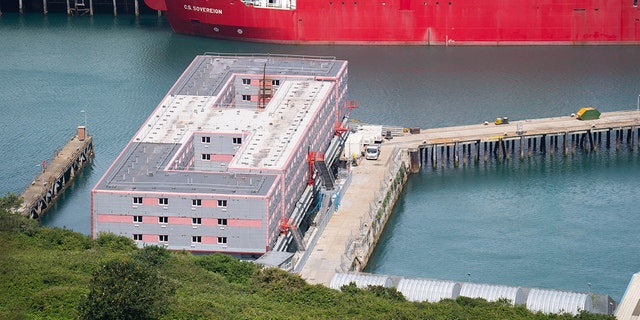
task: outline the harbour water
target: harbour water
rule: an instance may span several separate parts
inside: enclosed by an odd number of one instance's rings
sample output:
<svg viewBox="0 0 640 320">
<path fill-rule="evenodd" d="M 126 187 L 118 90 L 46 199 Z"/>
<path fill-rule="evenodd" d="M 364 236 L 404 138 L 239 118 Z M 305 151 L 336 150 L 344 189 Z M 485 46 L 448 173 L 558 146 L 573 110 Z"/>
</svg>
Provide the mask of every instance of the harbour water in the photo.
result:
<svg viewBox="0 0 640 320">
<path fill-rule="evenodd" d="M 173 34 L 167 23 L 154 15 L 71 17 L 61 14 L 28 14 L 4 13 L 0 18 L 0 148 L 3 152 L 0 193 L 21 192 L 37 173 L 42 160 L 51 158 L 55 149 L 61 147 L 79 125 L 86 124 L 95 141 L 96 158 L 43 220 L 44 225 L 66 227 L 89 235 L 90 190 L 197 53 L 209 52 L 327 55 L 349 60 L 349 97 L 361 103 L 351 117 L 370 123 L 421 128 L 471 124 L 506 116 L 512 119 L 560 116 L 576 112 L 580 107 L 593 106 L 603 111 L 636 109 L 640 88 L 640 47 L 372 47 L 286 46 L 220 41 Z M 635 229 L 640 220 L 636 197 L 640 176 L 638 151 L 600 149 L 596 154 L 529 158 L 525 160 L 424 171 L 411 177 L 366 271 L 386 274 L 606 293 L 619 301 L 632 274 L 640 270 L 640 258 L 637 254 L 640 235 Z"/>
</svg>

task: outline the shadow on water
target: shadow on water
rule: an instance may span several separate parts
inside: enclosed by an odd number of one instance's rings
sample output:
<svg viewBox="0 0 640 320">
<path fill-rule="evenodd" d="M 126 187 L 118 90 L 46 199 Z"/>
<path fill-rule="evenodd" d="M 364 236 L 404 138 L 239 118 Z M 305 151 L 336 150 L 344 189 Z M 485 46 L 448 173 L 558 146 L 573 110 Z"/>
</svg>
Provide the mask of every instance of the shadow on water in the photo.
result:
<svg viewBox="0 0 640 320">
<path fill-rule="evenodd" d="M 44 214 L 40 220 L 42 225 L 48 225 L 69 228 L 85 234 L 90 234 L 90 225 L 86 224 L 91 221 L 85 217 L 86 212 L 90 212 L 90 208 L 86 206 L 86 203 L 77 201 L 81 198 L 90 198 L 90 191 L 93 187 L 91 184 L 93 176 L 96 175 L 94 161 L 92 160 L 87 166 L 83 168 L 48 212 Z"/>
</svg>

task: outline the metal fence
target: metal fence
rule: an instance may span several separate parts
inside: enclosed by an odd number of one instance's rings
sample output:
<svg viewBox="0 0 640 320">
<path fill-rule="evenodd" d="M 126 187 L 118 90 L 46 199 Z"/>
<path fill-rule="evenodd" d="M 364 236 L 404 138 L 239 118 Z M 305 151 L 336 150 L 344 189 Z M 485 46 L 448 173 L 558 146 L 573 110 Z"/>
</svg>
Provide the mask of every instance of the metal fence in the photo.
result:
<svg viewBox="0 0 640 320">
<path fill-rule="evenodd" d="M 352 173 L 346 170 L 340 170 L 338 174 L 338 181 L 343 181 L 338 191 L 337 192 L 325 194 L 322 205 L 314 221 L 315 225 L 310 228 L 307 232 L 309 236 L 304 238 L 308 241 L 306 241 L 306 250 L 301 252 L 299 250 L 294 257 L 294 273 L 299 273 L 305 265 L 319 238 L 332 216 L 338 209 L 342 197 L 352 181 Z"/>
</svg>

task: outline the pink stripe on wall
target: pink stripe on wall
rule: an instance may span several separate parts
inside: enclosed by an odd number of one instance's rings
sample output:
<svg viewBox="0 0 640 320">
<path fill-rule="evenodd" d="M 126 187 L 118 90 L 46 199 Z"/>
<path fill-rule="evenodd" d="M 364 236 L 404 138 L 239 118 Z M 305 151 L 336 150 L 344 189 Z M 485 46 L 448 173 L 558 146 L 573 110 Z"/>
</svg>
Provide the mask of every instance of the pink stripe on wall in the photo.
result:
<svg viewBox="0 0 640 320">
<path fill-rule="evenodd" d="M 205 244 L 218 244 L 218 239 L 217 237 L 207 236 L 202 236 L 202 243 Z"/>
<path fill-rule="evenodd" d="M 158 205 L 158 198 L 151 198 L 145 197 L 142 199 L 143 205 Z"/>
<path fill-rule="evenodd" d="M 246 219 L 228 219 L 228 226 L 239 227 L 252 227 L 256 228 L 258 227 L 262 227 L 262 221 L 260 220 L 252 219 L 254 220 Z"/>
<path fill-rule="evenodd" d="M 192 220 L 191 218 L 179 217 L 169 217 L 169 221 L 168 219 L 169 224 L 188 225 L 192 224 Z"/>
<path fill-rule="evenodd" d="M 218 226 L 217 219 L 207 218 L 203 218 L 202 221 L 202 225 L 207 226 Z"/>
<path fill-rule="evenodd" d="M 103 214 L 99 214 L 97 215 L 98 219 L 98 222 L 102 222 L 109 223 L 109 222 L 114 223 L 133 223 L 133 217 L 128 215 L 117 215 Z"/>
<path fill-rule="evenodd" d="M 233 155 L 229 154 L 211 154 L 211 159 L 212 161 L 223 162 L 231 162 L 232 158 L 233 160 Z"/>
<path fill-rule="evenodd" d="M 202 202 L 202 206 L 205 207 L 217 207 L 217 200 L 205 199 L 203 199 Z"/>
<path fill-rule="evenodd" d="M 158 235 L 152 234 L 143 234 L 142 237 L 142 241 L 145 242 L 158 242 L 159 238 L 158 239 Z"/>
</svg>

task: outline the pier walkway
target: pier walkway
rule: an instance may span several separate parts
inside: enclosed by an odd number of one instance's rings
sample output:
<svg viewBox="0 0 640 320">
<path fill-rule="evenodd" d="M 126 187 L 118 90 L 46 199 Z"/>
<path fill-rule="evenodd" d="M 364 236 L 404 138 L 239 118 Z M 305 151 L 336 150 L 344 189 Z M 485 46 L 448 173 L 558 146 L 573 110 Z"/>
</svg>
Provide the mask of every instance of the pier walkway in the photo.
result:
<svg viewBox="0 0 640 320">
<path fill-rule="evenodd" d="M 88 161 L 93 155 L 93 141 L 91 136 L 85 134 L 85 126 L 78 127 L 78 135 L 73 136 L 62 149 L 56 152 L 54 157 L 49 163 L 43 162 L 41 173 L 26 188 L 20 197 L 23 201 L 22 207 L 18 209 L 18 212 L 31 218 L 39 218 L 46 212 L 73 179 L 78 172 Z"/>
<path fill-rule="evenodd" d="M 415 172 L 430 159 L 434 166 L 442 158 L 441 164 L 448 163 L 450 158 L 456 158 L 461 154 L 463 159 L 474 155 L 475 161 L 490 156 L 508 158 L 510 153 L 519 148 L 521 157 L 526 150 L 529 154 L 533 151 L 544 153 L 560 146 L 564 148 L 566 154 L 579 148 L 586 151 L 595 150 L 603 132 L 606 136 L 607 144 L 612 143 L 617 147 L 625 142 L 632 147 L 639 142 L 640 111 L 603 112 L 598 120 L 579 120 L 572 116 L 512 121 L 507 124 L 497 125 L 493 123 L 441 128 L 425 129 L 416 134 L 406 134 L 394 137 L 381 145 L 381 157 L 377 160 L 362 160 L 352 170 L 352 181 L 342 199 L 338 211 L 332 216 L 315 246 L 307 249 L 312 251 L 299 274 L 310 283 L 329 285 L 335 272 L 362 271 L 381 232 L 369 232 L 377 224 L 386 222 L 386 217 L 381 220 L 379 215 L 372 214 L 372 209 L 381 206 L 381 194 L 385 194 L 398 170 L 391 168 L 401 162 L 403 167 Z M 355 242 L 364 243 L 364 251 L 353 250 Z M 391 208 L 396 198 L 392 198 Z"/>
<path fill-rule="evenodd" d="M 522 137 L 527 137 L 547 135 L 563 135 L 567 133 L 580 134 L 588 131 L 599 132 L 614 129 L 631 129 L 640 127 L 640 111 L 620 111 L 602 113 L 599 120 L 580 120 L 570 116 L 522 120 L 511 120 L 508 124 L 496 125 L 492 123 L 440 128 L 422 130 L 420 134 L 403 136 L 392 142 L 401 143 L 408 147 L 418 147 L 424 144 L 425 139 L 428 144 L 452 144 L 458 142 L 485 141 L 496 141 L 500 139 L 512 140 Z"/>
</svg>

